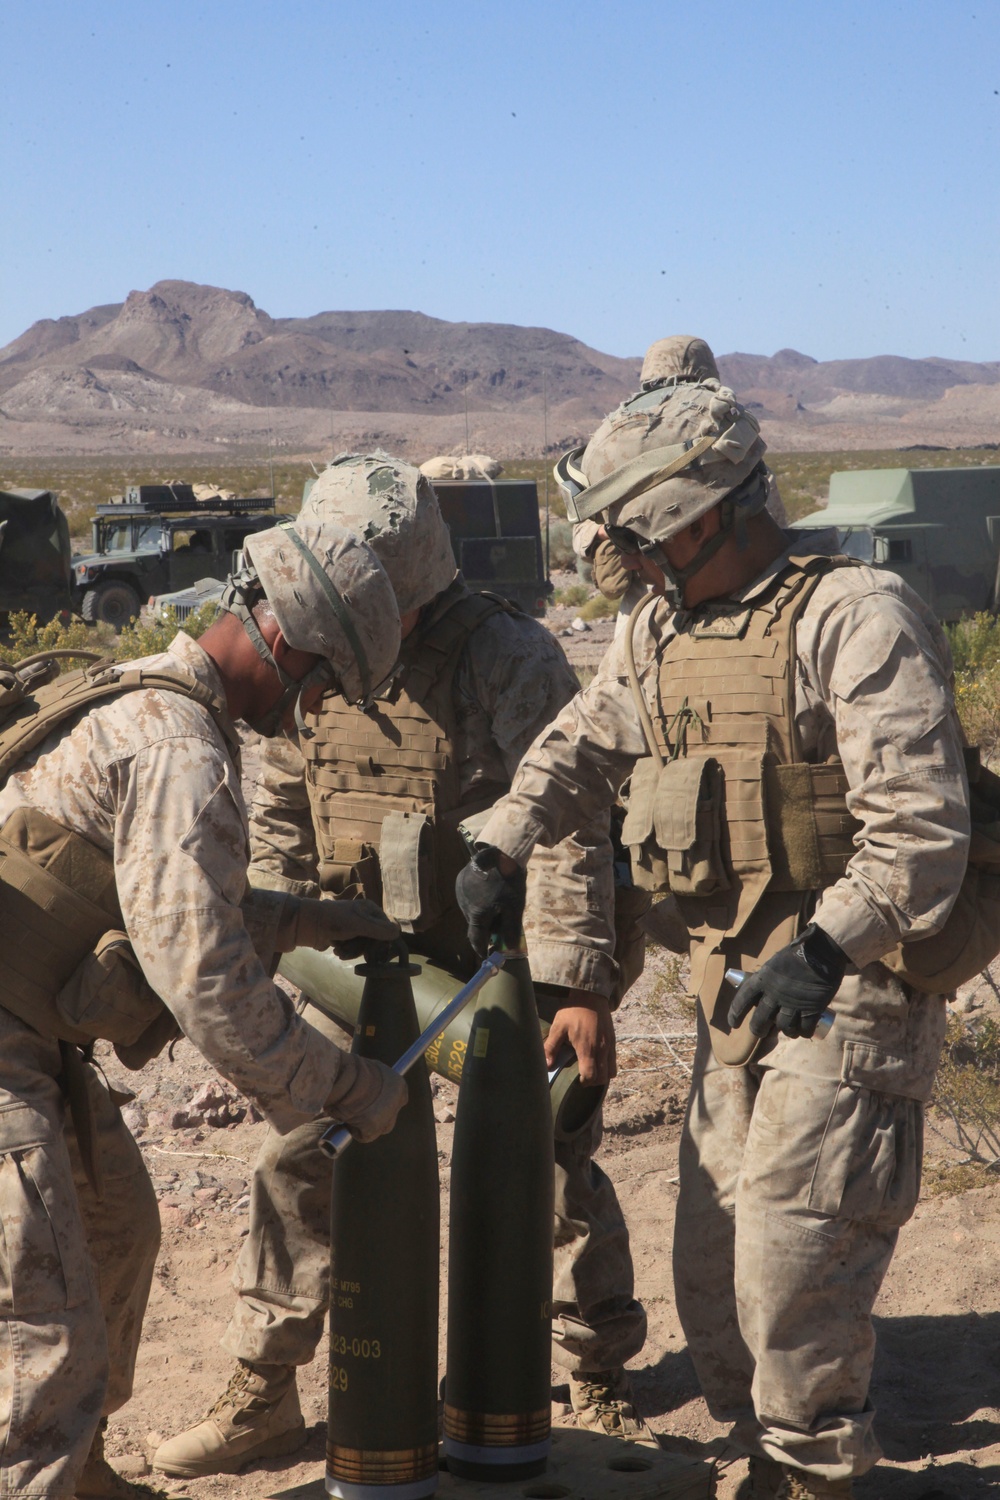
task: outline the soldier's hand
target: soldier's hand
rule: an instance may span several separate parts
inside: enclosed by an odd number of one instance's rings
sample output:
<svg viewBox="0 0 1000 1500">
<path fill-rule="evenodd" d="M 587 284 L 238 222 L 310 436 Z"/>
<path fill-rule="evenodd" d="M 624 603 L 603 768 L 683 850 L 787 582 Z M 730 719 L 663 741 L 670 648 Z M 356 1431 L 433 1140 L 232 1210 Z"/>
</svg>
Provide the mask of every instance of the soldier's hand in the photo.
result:
<svg viewBox="0 0 1000 1500">
<path fill-rule="evenodd" d="M 526 887 L 526 871 L 493 845 L 486 845 L 476 850 L 469 863 L 460 872 L 456 880 L 456 900 L 468 924 L 469 942 L 479 957 L 485 957 L 493 939 L 497 939 L 503 949 L 514 950 L 520 946 Z"/>
<path fill-rule="evenodd" d="M 331 947 L 340 958 L 349 959 L 360 956 L 364 949 L 374 943 L 390 943 L 400 936 L 400 926 L 389 918 L 374 901 L 363 898 L 347 900 L 301 898 L 299 907 L 296 932 L 298 945 L 322 950 Z"/>
<path fill-rule="evenodd" d="M 341 1067 L 325 1106 L 325 1112 L 347 1127 L 357 1141 L 370 1142 L 387 1133 L 393 1128 L 399 1112 L 407 1101 L 407 1087 L 405 1081 L 384 1063 L 350 1053 L 341 1053 Z"/>
<path fill-rule="evenodd" d="M 550 1069 L 556 1065 L 560 1051 L 568 1043 L 576 1054 L 582 1083 L 589 1085 L 605 1085 L 616 1076 L 616 1043 L 612 1014 L 607 999 L 579 990 L 571 990 L 568 995 L 566 1004 L 557 1010 L 545 1042 L 546 1061 Z"/>
<path fill-rule="evenodd" d="M 729 1008 L 728 1017 L 730 1026 L 737 1027 L 752 1008 L 756 1007 L 749 1029 L 758 1037 L 766 1036 L 773 1026 L 789 1037 L 812 1037 L 821 1016 L 839 989 L 848 962 L 846 954 L 816 924 L 810 924 L 798 938 L 767 960 L 758 971 L 748 976 L 738 988 Z"/>
</svg>

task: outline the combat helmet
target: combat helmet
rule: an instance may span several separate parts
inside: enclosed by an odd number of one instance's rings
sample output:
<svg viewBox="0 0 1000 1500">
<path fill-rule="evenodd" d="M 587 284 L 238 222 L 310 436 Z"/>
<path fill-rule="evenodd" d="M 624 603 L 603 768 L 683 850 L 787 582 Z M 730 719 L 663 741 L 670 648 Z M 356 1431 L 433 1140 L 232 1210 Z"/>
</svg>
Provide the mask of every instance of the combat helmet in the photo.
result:
<svg viewBox="0 0 1000 1500">
<path fill-rule="evenodd" d="M 708 379 L 720 380 L 720 373 L 712 350 L 704 340 L 690 335 L 674 335 L 655 341 L 646 352 L 640 374 L 640 384 L 643 392 L 669 384 L 695 383 Z"/>
<path fill-rule="evenodd" d="M 669 387 L 640 401 L 628 401 L 606 418 L 584 450 L 564 457 L 565 480 L 578 486 L 573 502 L 577 520 L 602 516 L 610 540 L 623 551 L 643 551 L 659 565 L 677 589 L 701 568 L 735 530 L 740 537 L 746 520 L 764 509 L 768 499 L 767 470 L 762 460 L 766 447 L 755 418 L 738 402 L 733 392 L 712 379 L 698 383 Z M 688 567 L 675 571 L 667 561 L 662 544 L 721 503 L 721 531 L 707 543 Z"/>
<path fill-rule="evenodd" d="M 286 691 L 262 723 L 252 724 L 262 734 L 276 734 L 288 704 L 314 685 L 332 687 L 351 703 L 364 703 L 389 674 L 398 656 L 400 641 L 399 614 L 391 581 L 372 549 L 342 526 L 301 514 L 297 519 L 247 537 L 244 548 L 245 566 L 230 578 L 221 606 L 238 617 L 262 659 L 276 672 Z M 288 645 L 323 659 L 304 678 L 297 682 L 278 666 L 251 612 L 262 593 L 267 599 Z"/>
<path fill-rule="evenodd" d="M 333 521 L 352 530 L 372 548 L 390 578 L 401 615 L 424 606 L 451 585 L 457 571 L 450 535 L 430 480 L 416 467 L 382 453 L 341 455 L 317 478 L 301 511 L 301 516 Z"/>
</svg>

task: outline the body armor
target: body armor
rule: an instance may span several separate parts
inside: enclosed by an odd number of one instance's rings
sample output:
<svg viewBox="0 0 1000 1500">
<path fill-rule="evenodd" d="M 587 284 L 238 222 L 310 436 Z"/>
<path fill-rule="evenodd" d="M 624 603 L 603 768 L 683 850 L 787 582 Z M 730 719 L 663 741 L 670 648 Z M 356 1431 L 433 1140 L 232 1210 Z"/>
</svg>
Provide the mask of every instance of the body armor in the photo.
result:
<svg viewBox="0 0 1000 1500">
<path fill-rule="evenodd" d="M 463 819 L 488 807 L 508 789 L 506 783 L 481 782 L 463 799 L 456 742 L 457 722 L 453 686 L 456 669 L 469 637 L 494 613 L 512 608 L 496 596 L 471 593 L 459 579 L 434 604 L 429 618 L 404 642 L 399 665 L 388 687 L 365 712 L 332 697 L 316 715 L 308 715 L 301 745 L 319 854 L 321 887 L 336 895 L 363 894 L 376 901 L 408 932 L 422 935 L 455 912 L 454 881 L 468 855 L 458 827 Z"/>
<path fill-rule="evenodd" d="M 794 624 L 823 574 L 847 559 L 792 556 L 762 594 L 747 603 L 722 599 L 678 615 L 677 631 L 660 652 L 655 716 L 641 706 L 652 753 L 637 764 L 627 788 L 628 810 L 622 838 L 631 847 L 635 882 L 652 890 L 673 892 L 691 934 L 692 985 L 706 1014 L 718 1060 L 738 1065 L 748 1060 L 756 1045 L 746 1022 L 737 1032 L 729 1029 L 722 978 L 727 967 L 753 970 L 792 939 L 809 918 L 817 891 L 841 877 L 853 852 L 853 835 L 860 826 L 846 808 L 847 781 L 840 762 L 804 763 L 795 728 Z"/>
</svg>

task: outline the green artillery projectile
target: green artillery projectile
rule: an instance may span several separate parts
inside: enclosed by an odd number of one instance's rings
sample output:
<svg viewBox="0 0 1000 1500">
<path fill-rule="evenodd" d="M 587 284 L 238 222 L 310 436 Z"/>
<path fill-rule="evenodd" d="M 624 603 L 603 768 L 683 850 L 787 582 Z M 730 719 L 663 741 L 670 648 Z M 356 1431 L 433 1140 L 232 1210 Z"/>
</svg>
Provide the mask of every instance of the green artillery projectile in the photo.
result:
<svg viewBox="0 0 1000 1500">
<path fill-rule="evenodd" d="M 438 1482 L 437 1391 L 439 1243 L 439 1191 L 435 1129 L 428 1072 L 420 1066 L 408 1074 L 409 1098 L 391 1133 L 346 1152 L 333 1163 L 331 1239 L 329 1408 L 326 1493 L 343 1500 L 417 1500 L 434 1493 Z M 363 986 L 353 1051 L 392 1065 L 419 1035 L 409 976 L 418 973 L 403 949 L 395 961 L 364 964 L 357 969 Z"/>
</svg>

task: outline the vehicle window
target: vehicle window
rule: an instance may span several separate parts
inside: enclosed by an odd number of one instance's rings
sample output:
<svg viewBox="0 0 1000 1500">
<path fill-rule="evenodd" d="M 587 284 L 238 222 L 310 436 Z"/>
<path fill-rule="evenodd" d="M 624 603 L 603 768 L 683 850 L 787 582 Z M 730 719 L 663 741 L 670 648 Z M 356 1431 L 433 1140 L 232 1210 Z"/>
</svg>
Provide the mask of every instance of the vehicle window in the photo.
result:
<svg viewBox="0 0 1000 1500">
<path fill-rule="evenodd" d="M 889 562 L 913 562 L 913 545 L 911 539 L 889 539 L 888 558 Z"/>
<path fill-rule="evenodd" d="M 190 530 L 176 530 L 172 532 L 172 543 L 174 552 L 183 551 L 187 553 L 212 553 L 212 535 L 210 530 L 205 528 L 194 528 Z"/>
<path fill-rule="evenodd" d="M 243 549 L 245 539 L 249 532 L 248 527 L 244 525 L 239 527 L 226 528 L 223 533 L 223 551 L 229 553 Z"/>
<path fill-rule="evenodd" d="M 131 537 L 131 524 L 127 518 L 120 521 L 111 521 L 107 523 L 104 530 L 103 551 L 108 552 L 122 552 L 132 550 Z"/>
<path fill-rule="evenodd" d="M 143 521 L 136 521 L 136 550 L 154 549 L 159 546 L 161 531 L 161 523 L 157 520 Z"/>
</svg>

